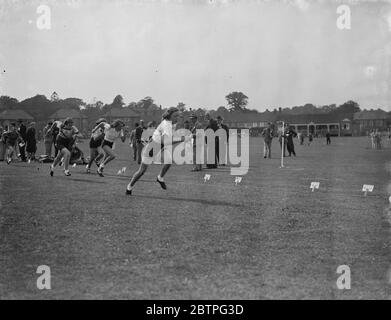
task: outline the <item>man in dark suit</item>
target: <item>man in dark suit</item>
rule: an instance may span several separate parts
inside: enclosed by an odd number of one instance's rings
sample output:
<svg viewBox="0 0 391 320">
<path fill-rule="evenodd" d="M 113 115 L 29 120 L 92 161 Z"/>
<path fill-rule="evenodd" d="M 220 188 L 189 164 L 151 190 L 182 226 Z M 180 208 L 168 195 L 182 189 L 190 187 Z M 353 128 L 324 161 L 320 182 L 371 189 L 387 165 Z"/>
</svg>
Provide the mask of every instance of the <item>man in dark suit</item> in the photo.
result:
<svg viewBox="0 0 391 320">
<path fill-rule="evenodd" d="M 225 130 L 226 134 L 226 140 L 224 141 L 222 141 L 221 146 L 220 146 L 217 148 L 221 147 L 222 148 L 222 152 L 225 156 L 224 159 L 219 159 L 219 153 L 216 154 L 217 160 L 223 166 L 225 166 L 227 162 L 227 149 L 229 138 L 229 129 L 227 125 L 223 123 L 224 120 L 220 115 L 216 117 L 219 129 L 221 129 Z"/>
<path fill-rule="evenodd" d="M 26 141 L 27 137 L 27 129 L 25 125 L 23 124 L 23 120 L 18 120 L 18 131 L 23 141 Z M 25 148 L 26 148 L 25 144 L 21 145 L 23 146 L 19 145 L 19 149 L 20 155 L 22 161 L 25 162 L 27 161 L 26 157 L 26 153 Z"/>
</svg>

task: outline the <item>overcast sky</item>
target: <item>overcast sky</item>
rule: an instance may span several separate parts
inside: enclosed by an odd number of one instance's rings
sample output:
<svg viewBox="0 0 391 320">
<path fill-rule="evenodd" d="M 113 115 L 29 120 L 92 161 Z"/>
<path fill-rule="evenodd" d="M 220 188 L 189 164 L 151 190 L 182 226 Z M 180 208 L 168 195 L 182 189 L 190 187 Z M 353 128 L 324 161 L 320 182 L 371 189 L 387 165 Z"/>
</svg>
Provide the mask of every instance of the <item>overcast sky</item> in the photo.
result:
<svg viewBox="0 0 391 320">
<path fill-rule="evenodd" d="M 391 111 L 388 85 L 391 54 L 386 51 L 391 39 L 391 6 L 384 2 L 358 3 L 350 5 L 352 15 L 351 30 L 339 30 L 336 25 L 338 15 L 336 11 L 341 2 L 333 1 L 312 1 L 309 5 L 304 1 L 232 1 L 182 0 L 148 0 L 144 1 L 82 0 L 58 1 L 0 0 L 0 95 L 10 95 L 22 100 L 36 94 L 50 95 L 55 90 L 61 98 L 78 97 L 89 103 L 95 98 L 109 104 L 117 94 L 122 94 L 126 103 L 151 95 L 157 104 L 168 106 L 183 102 L 190 107 L 214 108 L 226 104 L 225 96 L 232 91 L 241 91 L 249 97 L 249 107 L 262 111 L 268 108 L 302 105 L 309 102 L 318 105 L 335 103 L 339 104 L 351 99 L 357 101 L 363 108 L 382 107 Z M 48 4 L 51 9 L 51 30 L 39 30 L 36 25 L 37 7 L 41 3 Z"/>
</svg>

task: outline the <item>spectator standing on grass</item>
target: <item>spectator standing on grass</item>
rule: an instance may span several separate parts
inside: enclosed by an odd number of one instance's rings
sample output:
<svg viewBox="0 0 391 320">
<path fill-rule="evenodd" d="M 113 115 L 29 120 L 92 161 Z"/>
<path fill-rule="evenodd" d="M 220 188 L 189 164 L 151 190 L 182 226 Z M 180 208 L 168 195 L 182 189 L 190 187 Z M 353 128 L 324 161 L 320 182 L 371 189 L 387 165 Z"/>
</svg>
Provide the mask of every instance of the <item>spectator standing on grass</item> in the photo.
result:
<svg viewBox="0 0 391 320">
<path fill-rule="evenodd" d="M 202 163 L 198 164 L 196 160 L 197 160 L 198 157 L 202 162 L 201 156 L 203 152 L 202 148 L 204 147 L 202 142 L 203 136 L 203 134 L 197 133 L 197 130 L 201 130 L 202 129 L 202 125 L 198 120 L 198 118 L 196 114 L 192 114 L 190 117 L 190 130 L 192 134 L 193 157 L 193 169 L 190 171 L 194 172 L 198 171 L 202 171 Z"/>
<path fill-rule="evenodd" d="M 141 164 L 141 157 L 143 148 L 142 137 L 144 129 L 144 121 L 142 120 L 141 119 L 140 124 L 135 130 L 136 151 L 137 153 L 137 163 L 140 164 Z"/>
<path fill-rule="evenodd" d="M 376 149 L 378 149 L 378 150 L 382 148 L 381 143 L 381 134 L 376 128 L 376 131 L 374 135 Z"/>
<path fill-rule="evenodd" d="M 43 131 L 44 138 L 45 152 L 45 154 L 46 156 L 51 157 L 52 151 L 53 137 L 51 129 L 53 124 L 52 120 L 51 122 L 50 120 L 44 128 Z"/>
<path fill-rule="evenodd" d="M 300 145 L 303 145 L 304 143 L 305 137 L 303 133 L 301 133 L 300 136 Z"/>
<path fill-rule="evenodd" d="M 131 131 L 130 136 L 130 147 L 132 148 L 133 152 L 133 160 L 136 161 L 137 159 L 137 147 L 136 134 L 136 130 L 139 126 L 139 123 L 135 123 L 135 128 Z"/>
<path fill-rule="evenodd" d="M 293 129 L 293 128 L 288 125 L 287 129 L 285 133 L 285 135 L 287 142 L 287 150 L 289 154 L 290 158 L 291 157 L 292 153 L 295 157 L 296 155 L 294 147 L 294 143 L 293 138 L 294 138 L 298 135 L 297 134 Z"/>
<path fill-rule="evenodd" d="M 308 138 L 308 146 L 310 146 L 313 141 L 313 135 L 310 131 Z"/>
<path fill-rule="evenodd" d="M 268 126 L 262 131 L 261 135 L 263 136 L 264 142 L 264 158 L 271 158 L 271 148 L 273 136 L 273 132 L 271 127 L 271 123 L 268 123 Z"/>
<path fill-rule="evenodd" d="M 326 135 L 326 143 L 327 145 L 331 144 L 331 140 L 330 136 L 331 138 L 330 132 L 327 132 Z"/>
<path fill-rule="evenodd" d="M 18 120 L 18 130 L 17 130 L 20 136 L 23 140 L 24 141 L 26 141 L 26 135 L 27 129 L 23 122 L 23 120 Z M 26 149 L 25 151 L 26 145 L 24 144 L 21 146 L 19 146 L 19 150 L 20 156 L 22 161 L 25 162 L 27 161 L 26 156 Z"/>
<path fill-rule="evenodd" d="M 29 161 L 34 160 L 36 160 L 35 155 L 35 154 L 37 150 L 37 134 L 35 126 L 35 122 L 31 122 L 26 132 L 26 145 L 27 157 Z"/>
<path fill-rule="evenodd" d="M 210 159 L 207 157 L 208 160 L 206 165 L 208 169 L 213 169 L 218 168 L 219 147 L 219 138 L 217 135 L 215 138 L 215 146 L 214 144 L 215 151 L 214 163 L 207 163 L 213 160 L 214 159 Z M 216 119 L 210 117 L 210 114 L 209 117 L 209 121 L 206 130 L 210 129 L 214 131 L 215 132 L 219 129 L 218 126 Z M 211 150 L 212 144 L 211 143 L 207 141 L 207 137 L 205 137 L 207 146 L 207 153 L 211 154 L 213 153 L 212 148 Z"/>
<path fill-rule="evenodd" d="M 217 120 L 218 128 L 221 129 L 225 130 L 226 136 L 226 137 L 225 141 L 221 141 L 222 143 L 222 151 L 225 157 L 221 163 L 222 166 L 225 166 L 227 162 L 227 154 L 229 138 L 229 128 L 225 123 L 224 125 L 224 120 L 220 115 L 216 118 Z M 218 153 L 217 156 L 220 163 L 219 155 Z"/>
<path fill-rule="evenodd" d="M 4 131 L 3 127 L 0 126 L 0 161 L 4 161 L 5 146 L 2 138 Z"/>
<path fill-rule="evenodd" d="M 371 130 L 369 134 L 370 139 L 371 141 L 371 145 L 372 149 L 375 149 L 376 147 L 375 138 L 375 134 L 374 130 Z"/>
</svg>

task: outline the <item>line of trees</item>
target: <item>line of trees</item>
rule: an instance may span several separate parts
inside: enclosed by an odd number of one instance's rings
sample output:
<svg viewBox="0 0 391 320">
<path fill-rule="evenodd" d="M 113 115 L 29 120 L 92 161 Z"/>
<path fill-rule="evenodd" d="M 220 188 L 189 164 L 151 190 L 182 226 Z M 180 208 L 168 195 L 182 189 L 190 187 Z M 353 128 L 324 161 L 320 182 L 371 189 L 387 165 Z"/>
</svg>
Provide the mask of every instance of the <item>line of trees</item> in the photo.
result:
<svg viewBox="0 0 391 320">
<path fill-rule="evenodd" d="M 44 121 L 59 109 L 72 109 L 79 110 L 90 119 L 94 120 L 101 117 L 113 108 L 128 108 L 147 120 L 150 115 L 161 113 L 163 109 L 161 105 L 157 105 L 152 97 L 148 96 L 136 102 L 125 103 L 121 95 L 116 95 L 111 104 L 106 104 L 94 98 L 94 102 L 86 103 L 81 99 L 72 97 L 70 98 L 61 99 L 57 93 L 54 91 L 49 100 L 45 95 L 37 95 L 19 102 L 17 99 L 7 96 L 0 96 L 0 112 L 7 109 L 16 109 L 23 110 L 30 114 L 38 121 Z M 271 112 L 275 113 L 280 112 L 284 114 L 320 114 L 324 113 L 341 114 L 354 113 L 360 111 L 359 103 L 352 101 L 348 101 L 340 105 L 332 104 L 330 105 L 318 106 L 308 103 L 302 106 L 294 106 L 290 108 L 270 108 L 266 109 L 266 113 Z M 235 91 L 230 93 L 226 96 L 227 106 L 221 106 L 214 110 L 208 111 L 212 114 L 225 116 L 245 113 L 258 114 L 258 110 L 248 108 L 248 97 L 242 92 Z M 207 111 L 205 108 L 188 108 L 184 102 L 180 102 L 176 105 L 180 110 L 187 113 L 194 112 L 202 118 Z"/>
</svg>

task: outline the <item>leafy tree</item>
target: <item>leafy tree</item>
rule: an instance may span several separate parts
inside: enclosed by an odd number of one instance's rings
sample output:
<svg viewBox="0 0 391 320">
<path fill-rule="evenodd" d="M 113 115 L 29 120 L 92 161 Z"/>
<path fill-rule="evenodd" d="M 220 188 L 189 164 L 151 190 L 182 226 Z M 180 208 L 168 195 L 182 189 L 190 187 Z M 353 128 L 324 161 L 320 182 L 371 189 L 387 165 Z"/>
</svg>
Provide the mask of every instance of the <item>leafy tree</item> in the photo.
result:
<svg viewBox="0 0 391 320">
<path fill-rule="evenodd" d="M 123 100 L 123 97 L 121 95 L 117 95 L 114 99 L 111 105 L 112 109 L 113 108 L 123 107 L 125 104 Z"/>
<path fill-rule="evenodd" d="M 14 98 L 7 96 L 1 96 L 0 99 L 0 110 L 13 109 L 17 109 L 19 101 L 18 103 L 18 100 L 15 98 Z"/>
<path fill-rule="evenodd" d="M 361 111 L 358 103 L 354 101 L 350 100 L 337 107 L 335 110 L 336 111 L 340 113 L 353 113 Z"/>
<path fill-rule="evenodd" d="M 143 111 L 147 110 L 154 104 L 154 100 L 150 97 L 148 96 L 142 99 L 138 102 L 137 103 L 137 109 L 143 110 Z"/>
<path fill-rule="evenodd" d="M 74 109 L 75 109 L 79 110 L 81 106 L 86 106 L 86 104 L 82 99 L 76 98 L 66 98 L 65 100 L 61 100 L 59 101 L 61 108 Z"/>
<path fill-rule="evenodd" d="M 44 120 L 48 119 L 51 115 L 58 110 L 53 102 L 49 100 L 43 95 L 36 95 L 36 96 L 26 99 L 20 102 L 18 108 L 25 111 L 33 116 L 37 120 Z"/>
<path fill-rule="evenodd" d="M 232 111 L 242 111 L 246 110 L 246 107 L 248 103 L 248 97 L 244 94 L 241 92 L 236 92 L 236 91 L 229 94 L 225 97 L 228 103 L 231 112 Z"/>
<path fill-rule="evenodd" d="M 186 104 L 182 102 L 180 102 L 177 104 L 177 108 L 181 111 L 182 111 L 182 112 L 186 110 L 185 105 L 186 107 Z"/>
</svg>

